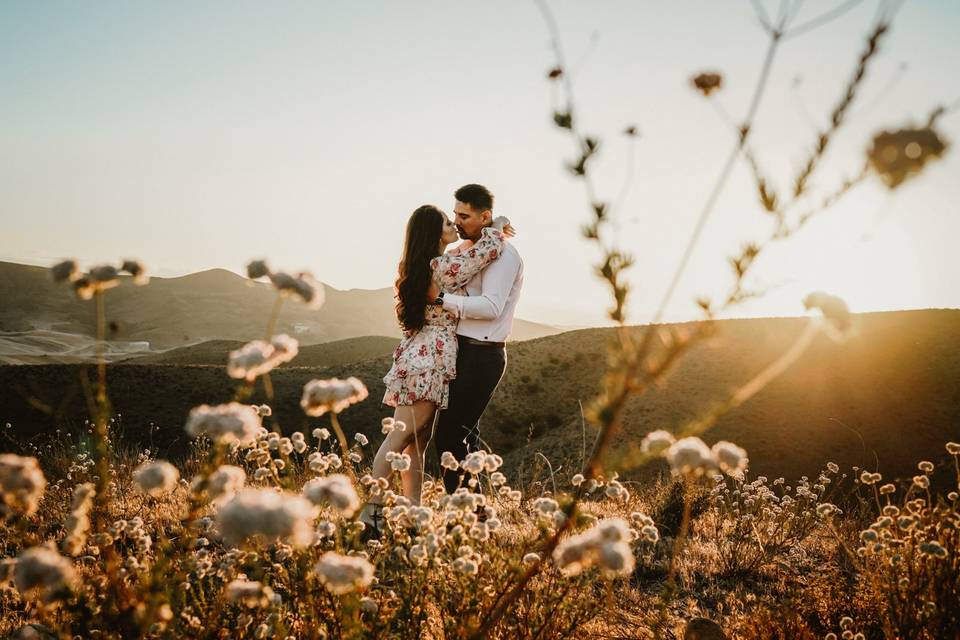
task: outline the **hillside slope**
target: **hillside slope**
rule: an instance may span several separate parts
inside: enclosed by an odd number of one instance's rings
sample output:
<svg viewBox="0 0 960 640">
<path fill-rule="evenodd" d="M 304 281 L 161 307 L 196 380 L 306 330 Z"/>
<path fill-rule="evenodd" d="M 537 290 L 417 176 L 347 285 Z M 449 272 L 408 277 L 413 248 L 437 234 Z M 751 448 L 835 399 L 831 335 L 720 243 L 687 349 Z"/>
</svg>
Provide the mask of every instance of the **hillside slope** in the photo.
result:
<svg viewBox="0 0 960 640">
<path fill-rule="evenodd" d="M 913 475 L 917 459 L 944 460 L 943 443 L 960 437 L 960 310 L 925 310 L 857 315 L 858 335 L 841 345 L 822 335 L 788 371 L 744 405 L 724 416 L 704 438 L 709 442 L 727 438 L 747 448 L 754 471 L 791 477 L 814 473 L 826 461 L 865 466 L 901 476 Z M 483 422 L 483 436 L 514 470 L 540 451 L 567 471 L 580 464 L 583 441 L 578 401 L 588 401 L 599 387 L 611 330 L 590 328 L 510 346 L 508 371 Z M 662 386 L 630 401 L 614 451 L 659 427 L 674 430 L 738 387 L 783 352 L 803 329 L 805 318 L 722 320 L 718 337 L 692 350 Z M 198 404 L 231 400 L 235 383 L 225 375 L 223 366 L 118 364 L 109 369 L 110 396 L 129 437 L 145 441 L 149 422 L 158 425 L 150 437 L 165 450 L 182 451 L 186 441 L 182 428 L 188 410 Z M 26 437 L 56 428 L 77 429 L 85 416 L 80 374 L 94 375 L 91 367 L 64 365 L 0 366 L 0 422 L 12 422 L 16 432 Z M 379 405 L 389 354 L 360 362 L 324 367 L 286 367 L 273 373 L 275 415 L 286 431 L 310 428 L 326 420 L 304 418 L 298 405 L 303 384 L 315 377 L 357 375 L 370 387 L 370 399 L 345 411 L 342 420 L 347 430 L 366 432 L 375 446 L 379 441 L 379 419 L 390 412 Z M 587 448 L 595 432 L 586 426 Z M 265 401 L 259 385 L 254 400 Z"/>
</svg>

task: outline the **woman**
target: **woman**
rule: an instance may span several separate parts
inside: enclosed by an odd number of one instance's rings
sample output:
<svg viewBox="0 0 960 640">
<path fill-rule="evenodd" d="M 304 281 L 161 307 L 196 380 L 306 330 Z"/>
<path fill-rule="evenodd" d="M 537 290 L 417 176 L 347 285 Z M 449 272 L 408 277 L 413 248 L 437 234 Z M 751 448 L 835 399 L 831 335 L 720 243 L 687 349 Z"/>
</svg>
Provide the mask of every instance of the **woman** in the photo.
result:
<svg viewBox="0 0 960 640">
<path fill-rule="evenodd" d="M 447 246 L 458 239 L 456 227 L 442 211 L 431 205 L 423 205 L 414 211 L 407 224 L 405 244 L 396 282 L 397 316 L 405 336 L 395 351 L 393 365 L 384 378 L 386 389 L 383 403 L 395 407 L 394 420 L 405 423 L 405 430 L 396 429 L 388 433 L 374 460 L 372 474 L 374 478 L 387 477 L 392 469 L 387 455 L 405 453 L 411 459 L 409 468 L 401 472 L 404 494 L 414 504 L 419 504 L 422 479 L 422 452 L 430 434 L 428 428 L 436 411 L 447 407 L 449 382 L 456 376 L 457 342 L 456 336 L 457 316 L 436 303 L 441 291 L 454 294 L 500 255 L 505 236 L 513 236 L 513 231 L 505 217 L 497 217 L 492 227 L 485 228 L 476 243 L 466 241 L 450 252 L 443 253 Z M 379 533 L 381 503 L 375 498 L 365 506 L 359 519 Z"/>
</svg>

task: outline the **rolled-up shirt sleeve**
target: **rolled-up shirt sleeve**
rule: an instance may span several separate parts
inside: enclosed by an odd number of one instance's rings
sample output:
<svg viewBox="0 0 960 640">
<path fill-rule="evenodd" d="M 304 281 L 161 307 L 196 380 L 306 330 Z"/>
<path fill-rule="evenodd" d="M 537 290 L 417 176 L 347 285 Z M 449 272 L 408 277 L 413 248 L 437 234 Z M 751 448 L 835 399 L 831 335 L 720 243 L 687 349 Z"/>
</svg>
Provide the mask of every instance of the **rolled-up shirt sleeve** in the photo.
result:
<svg viewBox="0 0 960 640">
<path fill-rule="evenodd" d="M 497 318 L 501 315 L 518 273 L 521 265 L 518 255 L 513 252 L 505 252 L 482 272 L 482 289 L 480 294 L 475 296 L 446 294 L 443 299 L 443 308 L 457 314 L 457 317 L 481 320 L 492 320 Z"/>
</svg>

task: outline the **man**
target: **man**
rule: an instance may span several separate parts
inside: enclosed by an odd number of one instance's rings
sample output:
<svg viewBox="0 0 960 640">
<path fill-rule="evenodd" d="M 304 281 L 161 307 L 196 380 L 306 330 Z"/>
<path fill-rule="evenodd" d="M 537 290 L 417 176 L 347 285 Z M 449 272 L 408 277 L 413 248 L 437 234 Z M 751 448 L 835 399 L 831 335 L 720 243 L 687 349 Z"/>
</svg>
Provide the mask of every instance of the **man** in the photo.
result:
<svg viewBox="0 0 960 640">
<path fill-rule="evenodd" d="M 442 297 L 443 308 L 459 314 L 457 376 L 450 382 L 448 408 L 441 412 L 434 438 L 438 454 L 448 450 L 460 461 L 470 452 L 480 449 L 479 421 L 503 376 L 506 366 L 505 342 L 510 333 L 515 309 L 523 282 L 523 263 L 513 243 L 505 243 L 501 255 L 468 283 L 464 290 L 465 295 L 446 295 Z M 477 240 L 480 236 L 482 229 L 492 224 L 494 197 L 486 187 L 469 183 L 455 192 L 455 223 L 461 239 Z M 459 484 L 459 473 L 444 469 L 443 480 L 448 492 L 454 491 Z"/>
</svg>

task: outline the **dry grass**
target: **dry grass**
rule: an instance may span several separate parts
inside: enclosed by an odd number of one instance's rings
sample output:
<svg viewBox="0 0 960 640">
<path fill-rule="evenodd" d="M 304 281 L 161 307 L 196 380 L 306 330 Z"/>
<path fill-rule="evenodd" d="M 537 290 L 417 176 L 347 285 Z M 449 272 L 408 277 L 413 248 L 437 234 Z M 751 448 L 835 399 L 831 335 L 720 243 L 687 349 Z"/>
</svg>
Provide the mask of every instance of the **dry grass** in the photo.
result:
<svg viewBox="0 0 960 640">
<path fill-rule="evenodd" d="M 728 478 L 718 484 L 685 485 L 669 476 L 635 487 L 626 501 L 604 497 L 603 484 L 583 498 L 577 531 L 589 529 L 596 518 L 622 518 L 630 523 L 632 512 L 651 514 L 662 537 L 655 543 L 633 542 L 636 566 L 628 576 L 609 580 L 593 569 L 567 577 L 550 560 L 489 634 L 491 638 L 680 637 L 686 621 L 700 615 L 718 620 L 735 637 L 816 638 L 839 628 L 845 615 L 868 637 L 943 638 L 960 631 L 958 612 L 950 606 L 960 574 L 957 550 L 960 503 L 955 492 L 948 498 L 909 488 L 887 496 L 843 473 L 826 470 L 817 479 L 791 486 L 780 480 Z M 430 533 L 445 535 L 441 514 L 453 511 L 434 485 L 423 502 L 436 510 L 430 525 L 417 531 L 398 515 L 382 543 L 363 544 L 351 519 L 326 506 L 316 520 L 336 522 L 338 533 L 299 550 L 280 542 L 250 542 L 234 547 L 221 541 L 205 517 L 215 515 L 215 507 L 202 505 L 195 520 L 183 521 L 192 495 L 185 481 L 163 498 L 148 497 L 133 487 L 130 470 L 150 458 L 145 452 L 122 448 L 116 438 L 110 495 L 94 518 L 94 530 L 112 532 L 111 542 L 89 540 L 73 561 L 79 576 L 78 587 L 56 604 L 22 597 L 9 582 L 1 593 L 2 634 L 29 622 L 41 622 L 65 637 L 324 637 L 467 637 L 521 570 L 523 555 L 540 548 L 554 527 L 532 507 L 532 493 L 515 503 L 492 490 L 486 473 L 479 482 L 501 526 L 485 540 L 453 532 L 422 567 L 408 560 L 410 548 Z M 2 528 L 2 556 L 13 559 L 25 546 L 62 541 L 73 488 L 92 479 L 93 467 L 82 438 L 60 434 L 42 447 L 44 469 L 50 481 L 37 513 L 28 518 L 7 517 Z M 376 579 L 368 587 L 334 596 L 319 583 L 311 567 L 323 552 L 364 554 L 375 567 Z M 884 550 L 857 551 L 861 535 L 891 504 L 912 513 L 916 521 L 909 536 L 883 534 Z M 305 466 L 312 447 L 301 454 L 272 453 L 286 462 L 275 478 L 256 482 L 241 449 L 224 460 L 248 468 L 249 484 L 297 489 L 314 474 Z M 279 597 L 253 609 L 227 600 L 226 585 L 241 574 L 269 586 Z M 690 535 L 676 557 L 676 584 L 667 579 L 686 496 L 693 509 Z M 117 532 L 115 522 L 140 518 L 152 544 L 145 547 Z M 210 449 L 201 445 L 183 467 L 186 479 L 209 472 Z M 454 562 L 463 544 L 469 544 L 480 567 L 476 575 L 458 571 Z M 920 549 L 920 542 L 938 541 L 947 554 L 942 559 Z M 842 506 L 842 515 L 822 516 L 816 507 L 828 501 Z M 899 552 L 909 570 L 890 569 L 889 555 Z M 555 477 L 560 492 L 573 490 L 568 474 Z M 955 485 L 958 471 L 954 468 L 934 472 Z M 339 450 L 326 442 L 316 446 L 326 452 Z M 890 606 L 892 601 L 918 604 L 907 608 Z M 365 473 L 361 462 L 351 474 Z"/>
</svg>

